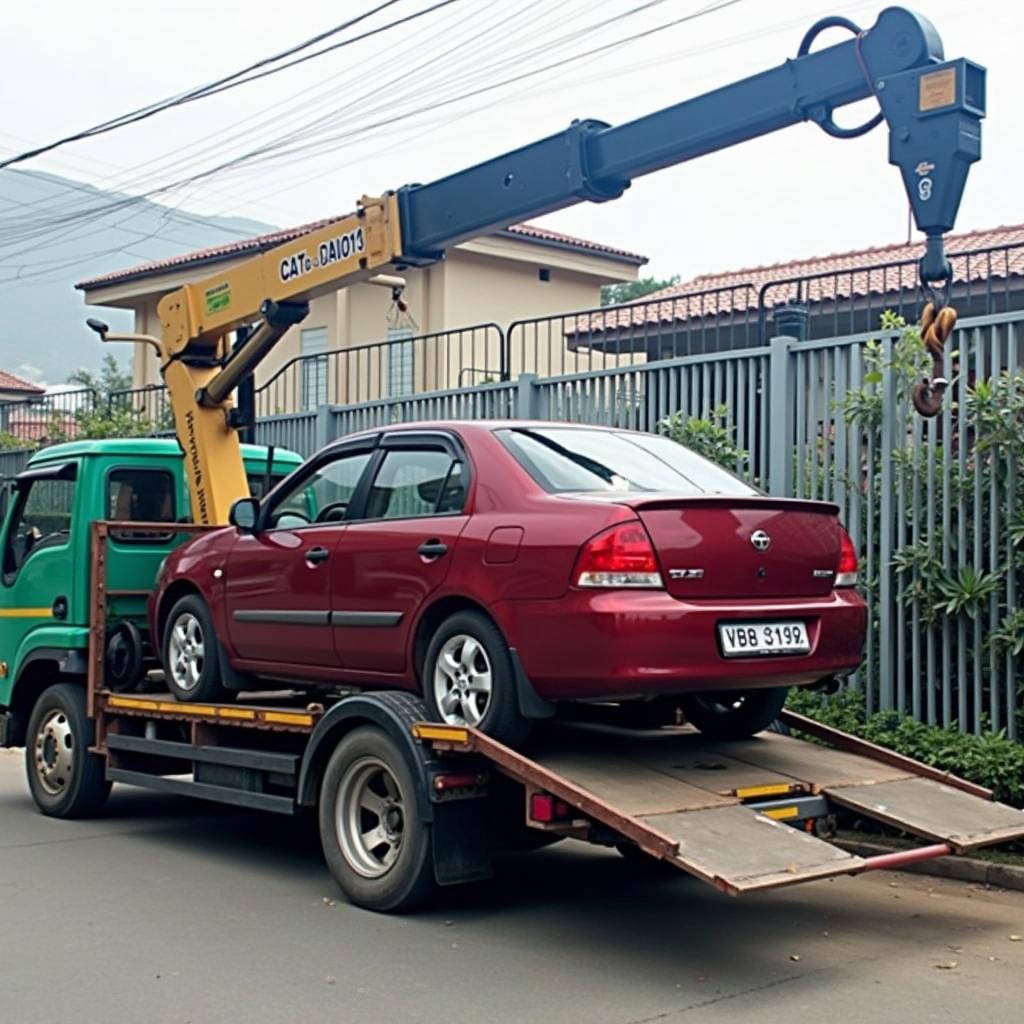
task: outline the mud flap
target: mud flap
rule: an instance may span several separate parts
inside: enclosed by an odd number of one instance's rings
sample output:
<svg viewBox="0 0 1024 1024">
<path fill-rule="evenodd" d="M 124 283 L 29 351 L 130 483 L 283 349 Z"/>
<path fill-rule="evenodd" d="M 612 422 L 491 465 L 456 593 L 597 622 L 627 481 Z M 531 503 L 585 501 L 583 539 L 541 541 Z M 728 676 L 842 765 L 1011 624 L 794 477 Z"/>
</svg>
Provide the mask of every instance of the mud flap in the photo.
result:
<svg viewBox="0 0 1024 1024">
<path fill-rule="evenodd" d="M 432 850 L 436 882 L 443 886 L 489 879 L 493 876 L 486 809 L 483 799 L 464 799 L 435 804 L 432 831 Z"/>
</svg>

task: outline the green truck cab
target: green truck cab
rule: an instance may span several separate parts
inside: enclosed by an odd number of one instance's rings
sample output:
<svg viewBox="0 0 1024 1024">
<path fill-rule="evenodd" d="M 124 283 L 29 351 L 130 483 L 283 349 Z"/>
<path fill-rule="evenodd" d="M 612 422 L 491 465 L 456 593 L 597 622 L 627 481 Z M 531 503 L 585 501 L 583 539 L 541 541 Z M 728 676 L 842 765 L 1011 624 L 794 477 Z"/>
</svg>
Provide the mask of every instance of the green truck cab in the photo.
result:
<svg viewBox="0 0 1024 1024">
<path fill-rule="evenodd" d="M 111 530 L 107 552 L 108 602 L 106 672 L 115 676 L 138 674 L 142 652 L 148 661 L 152 655 L 146 642 L 146 592 L 152 588 L 162 560 L 186 537 L 173 524 L 192 521 L 181 450 L 174 438 L 145 438 L 75 441 L 39 450 L 5 491 L 0 539 L 0 746 L 23 745 L 27 720 L 38 693 L 55 682 L 85 681 L 89 631 L 90 523 L 97 520 L 167 523 L 167 529 L 138 534 Z M 301 463 L 301 457 L 287 450 L 271 450 L 260 445 L 241 446 L 251 493 L 257 496 Z"/>
</svg>

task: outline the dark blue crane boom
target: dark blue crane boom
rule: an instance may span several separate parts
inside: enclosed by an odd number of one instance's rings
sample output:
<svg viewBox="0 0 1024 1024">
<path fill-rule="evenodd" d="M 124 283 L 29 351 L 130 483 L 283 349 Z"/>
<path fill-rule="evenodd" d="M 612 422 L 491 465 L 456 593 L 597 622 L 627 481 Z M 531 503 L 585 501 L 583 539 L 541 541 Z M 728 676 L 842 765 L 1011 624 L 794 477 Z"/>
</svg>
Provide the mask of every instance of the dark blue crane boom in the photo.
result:
<svg viewBox="0 0 1024 1024">
<path fill-rule="evenodd" d="M 874 27 L 863 31 L 844 18 L 824 18 L 806 34 L 796 56 L 777 67 L 616 127 L 594 120 L 578 121 L 562 132 L 428 184 L 407 186 L 399 191 L 403 255 L 412 263 L 436 260 L 453 244 L 584 200 L 601 201 L 617 198 L 638 177 L 809 120 L 840 139 L 857 136 L 886 120 L 890 131 L 889 158 L 900 170 L 917 226 L 929 239 L 921 269 L 924 281 L 941 281 L 950 275 L 941 236 L 953 227 L 970 164 L 980 158 L 980 122 L 985 112 L 985 69 L 965 59 L 945 61 L 940 37 L 929 21 L 915 13 L 896 7 L 882 11 Z M 881 111 L 857 129 L 838 128 L 833 119 L 835 109 L 875 95 Z M 839 26 L 852 31 L 854 38 L 815 52 L 809 48 L 821 30 Z"/>
</svg>

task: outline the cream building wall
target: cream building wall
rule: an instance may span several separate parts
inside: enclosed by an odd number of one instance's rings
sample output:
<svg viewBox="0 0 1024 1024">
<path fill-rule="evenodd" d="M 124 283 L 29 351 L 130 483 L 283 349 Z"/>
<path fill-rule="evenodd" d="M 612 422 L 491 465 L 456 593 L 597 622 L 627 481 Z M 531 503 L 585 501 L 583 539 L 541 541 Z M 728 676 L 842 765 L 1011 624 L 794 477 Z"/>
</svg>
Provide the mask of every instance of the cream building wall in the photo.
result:
<svg viewBox="0 0 1024 1024">
<path fill-rule="evenodd" d="M 502 369 L 497 330 L 476 325 L 497 324 L 503 329 L 516 320 L 550 316 L 600 305 L 600 285 L 637 279 L 640 260 L 501 234 L 459 244 L 444 261 L 425 268 L 408 268 L 400 272 L 406 282 L 403 298 L 409 309 L 400 317 L 393 306 L 391 289 L 364 283 L 313 299 L 308 317 L 285 335 L 257 370 L 256 387 L 262 390 L 258 408 L 262 414 L 295 411 L 310 404 L 311 395 L 336 404 L 375 399 L 395 388 L 389 377 L 388 359 L 400 356 L 394 346 L 378 346 L 398 326 L 424 339 L 407 346 L 403 356 L 411 359 L 414 370 L 410 382 L 415 392 L 470 384 L 497 378 Z M 86 304 L 133 309 L 135 332 L 159 335 L 157 304 L 164 293 L 209 274 L 214 264 L 201 263 L 145 275 L 135 280 L 85 288 Z M 513 332 L 510 371 L 569 372 L 576 368 L 574 355 L 566 349 L 559 325 L 545 330 L 543 345 L 534 345 L 534 332 Z M 138 344 L 133 359 L 133 383 L 136 388 L 161 383 L 153 348 Z M 308 340 L 326 338 L 327 355 L 312 366 L 301 360 L 304 331 Z M 217 269 L 235 266 L 252 255 L 216 260 Z"/>
</svg>

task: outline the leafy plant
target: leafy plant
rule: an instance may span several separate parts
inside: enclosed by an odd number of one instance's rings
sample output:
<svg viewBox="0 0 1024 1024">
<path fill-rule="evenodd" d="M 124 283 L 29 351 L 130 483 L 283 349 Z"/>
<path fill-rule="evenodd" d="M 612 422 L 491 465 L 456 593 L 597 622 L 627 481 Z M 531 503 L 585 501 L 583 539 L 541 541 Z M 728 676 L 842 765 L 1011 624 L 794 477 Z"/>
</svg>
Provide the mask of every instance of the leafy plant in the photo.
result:
<svg viewBox="0 0 1024 1024">
<path fill-rule="evenodd" d="M 962 567 L 954 574 L 943 571 L 935 581 L 935 586 L 940 598 L 939 612 L 949 615 L 965 615 L 972 620 L 976 617 L 981 606 L 1000 588 L 1002 581 L 1001 575 L 993 572 L 980 572 L 970 565 Z"/>
<path fill-rule="evenodd" d="M 867 715 L 863 690 L 845 689 L 826 700 L 806 690 L 792 691 L 786 707 L 799 713 L 992 789 L 997 799 L 1024 807 L 1024 745 L 1008 740 L 1003 732 L 984 732 L 978 735 L 966 734 L 955 729 L 922 723 L 893 711 L 882 711 Z"/>
<path fill-rule="evenodd" d="M 745 466 L 749 457 L 747 452 L 735 443 L 734 429 L 728 426 L 729 407 L 721 405 L 712 410 L 708 418 L 691 418 L 678 411 L 660 421 L 658 426 L 661 433 L 725 468 L 735 471 Z"/>
<path fill-rule="evenodd" d="M 989 633 L 989 644 L 996 649 L 1006 651 L 1016 657 L 1024 651 L 1024 608 L 1015 608 L 1003 618 L 998 628 Z"/>
</svg>

